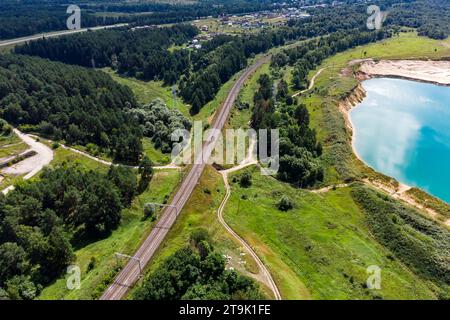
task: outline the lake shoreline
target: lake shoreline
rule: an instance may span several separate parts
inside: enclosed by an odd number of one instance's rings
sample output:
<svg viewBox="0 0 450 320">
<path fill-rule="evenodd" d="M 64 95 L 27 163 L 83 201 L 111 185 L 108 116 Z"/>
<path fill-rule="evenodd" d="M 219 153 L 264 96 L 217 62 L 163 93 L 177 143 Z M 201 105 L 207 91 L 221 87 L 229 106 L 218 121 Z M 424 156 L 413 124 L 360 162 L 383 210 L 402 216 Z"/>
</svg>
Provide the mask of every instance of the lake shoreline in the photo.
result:
<svg viewBox="0 0 450 320">
<path fill-rule="evenodd" d="M 357 61 L 360 65 L 355 76 L 358 81 L 358 85 L 352 89 L 348 96 L 338 103 L 338 107 L 344 117 L 346 126 L 351 135 L 351 139 L 350 143 L 353 153 L 357 159 L 363 163 L 366 167 L 370 168 L 376 172 L 378 172 L 362 159 L 357 150 L 355 144 L 355 126 L 351 119 L 350 112 L 362 102 L 366 97 L 367 93 L 362 84 L 363 81 L 375 78 L 393 78 L 432 84 L 443 86 L 450 86 L 450 62 L 445 61 L 445 65 L 448 63 L 449 69 L 443 70 L 444 74 L 448 74 L 448 79 L 442 79 L 442 73 L 434 79 L 428 78 L 426 79 L 417 71 L 417 78 L 412 75 L 406 75 L 400 70 L 392 70 L 388 73 L 383 70 L 378 70 L 373 73 L 369 73 L 370 68 L 366 68 L 361 71 L 361 66 L 374 60 Z M 384 183 L 380 181 L 370 181 L 367 179 L 364 181 L 374 187 L 388 193 L 392 196 L 428 213 L 431 218 L 435 219 L 440 214 L 434 210 L 419 202 L 413 197 L 406 193 L 413 188 L 421 189 L 418 187 L 413 187 L 403 183 L 392 177 L 389 178 L 398 183 L 398 185 L 392 185 Z M 450 220 L 446 220 L 444 224 L 450 227 Z M 435 67 L 435 61 L 424 61 L 424 63 L 434 63 Z M 441 199 L 440 200 L 448 205 L 448 203 Z"/>
</svg>

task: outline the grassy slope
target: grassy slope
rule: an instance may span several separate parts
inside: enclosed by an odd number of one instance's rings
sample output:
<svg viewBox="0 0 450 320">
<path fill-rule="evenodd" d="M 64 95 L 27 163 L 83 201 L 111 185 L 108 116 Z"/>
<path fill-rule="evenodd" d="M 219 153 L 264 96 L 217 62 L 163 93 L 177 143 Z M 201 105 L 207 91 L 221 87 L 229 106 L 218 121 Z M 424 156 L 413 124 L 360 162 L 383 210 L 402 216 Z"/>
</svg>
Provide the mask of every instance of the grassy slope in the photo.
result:
<svg viewBox="0 0 450 320">
<path fill-rule="evenodd" d="M 319 196 L 292 189 L 278 182 L 266 179 L 259 177 L 259 187 L 252 193 L 261 193 L 265 195 L 245 204 L 238 199 L 241 192 L 233 195 L 227 210 L 227 220 L 250 242 L 256 247 L 275 276 L 283 295 L 288 298 L 371 298 L 370 294 L 360 286 L 367 277 L 364 269 L 371 264 L 379 264 L 383 269 L 384 279 L 382 291 L 376 294 L 386 298 L 434 298 L 433 294 L 424 281 L 411 274 L 402 264 L 388 260 L 389 252 L 377 243 L 370 235 L 364 223 L 364 215 L 355 205 L 346 189 Z M 312 125 L 318 132 L 320 141 L 326 141 L 336 128 L 326 124 L 324 102 L 332 104 L 334 115 L 340 119 L 341 131 L 345 132 L 342 117 L 335 106 L 336 102 L 344 96 L 357 84 L 354 79 L 341 77 L 340 72 L 350 60 L 360 58 L 365 54 L 377 58 L 438 58 L 449 55 L 450 41 L 440 42 L 417 36 L 411 32 L 397 38 L 351 50 L 328 59 L 320 66 L 310 72 L 310 78 L 321 68 L 328 67 L 317 79 L 316 89 L 313 94 L 301 98 L 308 106 L 311 113 Z M 297 208 L 294 220 L 286 217 L 273 207 L 279 198 L 268 191 L 274 188 L 283 193 L 288 189 L 292 196 L 309 204 L 302 209 Z M 341 180 L 334 167 L 328 166 L 327 183 L 336 183 Z M 233 126 L 239 126 L 247 122 L 250 116 L 243 113 L 237 122 L 234 118 L 229 122 Z M 242 93 L 242 97 L 251 97 L 251 90 L 245 90 L 256 85 L 256 76 Z M 246 208 L 252 213 L 238 215 L 236 202 L 240 202 L 239 206 Z M 307 253 L 305 242 L 312 243 L 317 252 Z M 353 159 L 347 165 L 361 168 L 361 164 Z M 284 79 L 290 80 L 289 67 L 284 75 Z M 350 283 L 351 276 L 355 284 Z M 350 262 L 356 260 L 355 264 Z"/>
<path fill-rule="evenodd" d="M 234 229 L 252 245 L 272 272 L 284 298 L 291 299 L 313 298 L 318 299 L 370 299 L 376 297 L 387 299 L 429 299 L 435 297 L 426 282 L 411 273 L 400 262 L 389 260 L 390 253 L 375 241 L 366 227 L 364 215 L 353 202 L 348 188 L 334 191 L 321 195 L 314 194 L 306 191 L 295 189 L 274 179 L 261 176 L 256 167 L 253 171 L 253 186 L 245 190 L 236 183 L 232 184 L 232 195 L 226 209 L 226 219 Z M 366 268 L 371 265 L 379 265 L 382 269 L 382 290 L 371 291 L 363 288 L 367 278 Z M 281 212 L 275 207 L 281 195 L 287 195 L 296 202 L 294 210 L 287 212 Z M 241 199 L 245 195 L 247 199 Z"/>
<path fill-rule="evenodd" d="M 253 105 L 253 97 L 259 86 L 257 82 L 259 78 L 262 74 L 269 73 L 270 69 L 270 62 L 267 62 L 260 67 L 248 80 L 244 85 L 240 93 L 240 99 L 242 103 L 248 103 L 251 107 L 250 109 L 238 110 L 237 108 L 233 108 L 227 125 L 231 128 L 247 128 L 250 126 L 248 124 L 250 120 L 252 111 L 251 109 Z"/>
<path fill-rule="evenodd" d="M 60 165 L 65 163 L 76 164 L 82 168 L 86 170 L 91 170 L 100 171 L 104 173 L 108 171 L 109 167 L 96 161 L 90 159 L 82 155 L 60 147 L 54 150 L 54 158 L 51 163 L 52 166 Z"/>
<path fill-rule="evenodd" d="M 15 133 L 11 133 L 11 134 L 7 136 L 1 135 L 0 138 L 0 158 L 8 157 L 26 150 L 29 147 L 24 143 L 20 140 L 20 139 Z"/>
</svg>

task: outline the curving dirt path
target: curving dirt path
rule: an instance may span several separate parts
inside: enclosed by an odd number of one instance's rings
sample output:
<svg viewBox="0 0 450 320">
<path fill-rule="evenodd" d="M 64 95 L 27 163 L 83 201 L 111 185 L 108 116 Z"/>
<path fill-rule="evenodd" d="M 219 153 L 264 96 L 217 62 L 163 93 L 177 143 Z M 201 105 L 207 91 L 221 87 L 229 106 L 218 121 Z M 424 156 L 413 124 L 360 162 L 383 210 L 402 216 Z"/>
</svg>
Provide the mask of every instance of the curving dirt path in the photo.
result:
<svg viewBox="0 0 450 320">
<path fill-rule="evenodd" d="M 320 74 L 328 67 L 324 67 L 319 70 L 318 71 L 312 78 L 309 87 L 307 89 L 303 90 L 292 95 L 293 98 L 297 97 L 297 96 L 309 91 L 314 88 L 315 82 L 315 81 Z"/>
<path fill-rule="evenodd" d="M 220 205 L 220 206 L 217 212 L 218 219 L 221 224 L 246 250 L 258 265 L 260 271 L 258 275 L 254 276 L 268 286 L 272 291 L 276 300 L 281 300 L 282 298 L 278 288 L 269 271 L 256 253 L 246 241 L 242 238 L 228 225 L 224 219 L 223 214 L 224 209 L 231 195 L 231 190 L 228 179 L 228 174 L 232 172 L 238 171 L 246 167 L 257 164 L 255 148 L 256 146 L 256 141 L 252 140 L 249 147 L 250 151 L 248 157 L 237 166 L 226 170 L 220 171 L 223 179 L 226 190 L 226 194 Z"/>
<path fill-rule="evenodd" d="M 59 145 L 64 149 L 69 150 L 73 152 L 84 156 L 90 159 L 105 165 L 108 166 L 115 165 L 113 166 L 118 166 L 119 164 L 104 160 L 97 157 L 93 156 L 86 152 L 81 151 L 77 149 L 61 144 Z M 173 169 L 178 169 L 182 168 L 178 166 L 172 163 L 164 166 L 155 166 L 152 168 L 156 170 Z M 136 166 L 126 166 L 134 169 L 138 169 L 140 167 Z"/>
</svg>

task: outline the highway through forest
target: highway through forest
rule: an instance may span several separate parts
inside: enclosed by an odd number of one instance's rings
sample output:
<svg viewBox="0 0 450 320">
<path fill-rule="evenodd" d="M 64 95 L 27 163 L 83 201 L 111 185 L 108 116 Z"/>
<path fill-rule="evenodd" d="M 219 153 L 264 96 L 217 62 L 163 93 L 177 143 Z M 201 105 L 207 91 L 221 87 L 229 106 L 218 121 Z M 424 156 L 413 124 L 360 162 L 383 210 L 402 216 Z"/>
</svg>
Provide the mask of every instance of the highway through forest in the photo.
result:
<svg viewBox="0 0 450 320">
<path fill-rule="evenodd" d="M 4 47 L 24 43 L 29 41 L 38 40 L 44 38 L 48 38 L 62 36 L 67 35 L 84 32 L 91 30 L 93 31 L 105 29 L 115 28 L 127 26 L 129 24 L 123 23 L 125 24 L 119 24 L 103 26 L 99 26 L 88 28 L 84 28 L 73 30 L 67 30 L 57 31 L 46 33 L 37 34 L 25 37 L 13 39 L 8 40 L 0 41 L 0 47 Z"/>
<path fill-rule="evenodd" d="M 141 275 L 142 271 L 149 262 L 163 241 L 195 189 L 203 172 L 207 162 L 211 154 L 225 124 L 236 99 L 242 87 L 251 74 L 257 70 L 261 65 L 269 61 L 270 56 L 264 56 L 252 65 L 248 67 L 234 84 L 214 121 L 212 128 L 218 130 L 212 130 L 202 147 L 202 152 L 196 155 L 194 163 L 177 191 L 170 204 L 164 209 L 158 222 L 151 232 L 131 259 L 126 264 L 117 276 L 114 281 L 107 289 L 100 298 L 100 300 L 119 300 L 125 297 L 129 289 L 134 285 Z"/>
</svg>

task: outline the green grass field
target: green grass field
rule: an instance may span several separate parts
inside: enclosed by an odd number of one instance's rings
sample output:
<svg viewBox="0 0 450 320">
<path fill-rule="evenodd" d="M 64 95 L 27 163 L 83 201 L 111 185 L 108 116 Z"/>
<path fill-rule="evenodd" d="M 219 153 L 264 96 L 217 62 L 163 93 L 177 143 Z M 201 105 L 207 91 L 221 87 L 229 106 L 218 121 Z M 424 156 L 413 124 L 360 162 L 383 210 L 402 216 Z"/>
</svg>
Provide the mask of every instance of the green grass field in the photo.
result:
<svg viewBox="0 0 450 320">
<path fill-rule="evenodd" d="M 118 229 L 112 232 L 109 237 L 99 241 L 91 243 L 75 251 L 76 257 L 74 264 L 80 267 L 81 271 L 81 289 L 71 291 L 66 288 L 66 278 L 63 277 L 44 289 L 39 299 L 95 299 L 99 297 L 108 284 L 112 279 L 116 265 L 116 260 L 113 253 L 117 252 L 132 255 L 150 231 L 152 227 L 156 222 L 146 221 L 142 221 L 143 213 L 143 207 L 145 203 L 154 202 L 160 203 L 173 192 L 180 179 L 178 170 L 157 171 L 154 176 L 147 191 L 136 198 L 133 202 L 131 207 L 123 211 L 122 222 Z M 94 268 L 88 272 L 87 267 L 92 257 L 96 258 L 96 263 Z"/>
<path fill-rule="evenodd" d="M 165 165 L 171 162 L 171 155 L 169 154 L 165 154 L 160 150 L 155 148 L 153 143 L 150 138 L 144 137 L 142 141 L 144 154 L 149 157 L 155 165 Z"/>
<path fill-rule="evenodd" d="M 111 76 L 114 80 L 123 85 L 125 85 L 131 88 L 137 99 L 140 104 L 148 104 L 155 99 L 159 98 L 163 100 L 169 108 L 177 108 L 180 112 L 186 116 L 189 116 L 189 106 L 183 103 L 180 97 L 177 97 L 175 104 L 172 92 L 172 88 L 169 86 L 163 86 L 163 83 L 160 81 L 151 81 L 147 82 L 143 81 L 133 78 L 121 76 L 109 68 L 101 69 Z"/>
<path fill-rule="evenodd" d="M 0 158 L 3 158 L 18 154 L 24 151 L 29 148 L 16 134 L 12 132 L 10 135 L 4 136 L 6 135 L 1 135 L 0 138 Z"/>
<path fill-rule="evenodd" d="M 29 149 L 29 146 L 23 142 L 16 134 L 12 132 L 11 134 L 6 136 L 1 134 L 0 139 L 0 158 L 7 158 L 12 156 L 17 155 Z M 22 180 L 22 176 L 15 176 L 1 173 L 0 176 L 0 190 L 2 190 L 13 184 Z"/>
<path fill-rule="evenodd" d="M 435 297 L 427 282 L 414 275 L 401 263 L 394 259 L 386 249 L 376 242 L 367 229 L 364 215 L 353 202 L 349 193 L 351 188 L 340 189 L 320 195 L 297 189 L 273 179 L 261 175 L 258 168 L 253 167 L 253 185 L 249 188 L 242 188 L 236 183 L 232 183 L 232 195 L 226 207 L 225 218 L 234 229 L 252 245 L 271 271 L 285 299 L 371 299 L 375 298 L 392 299 L 431 299 Z M 364 288 L 368 275 L 365 268 L 372 265 L 378 265 L 382 270 L 382 290 L 369 290 Z M 282 212 L 275 207 L 282 195 L 286 195 L 294 201 L 294 210 Z"/>
<path fill-rule="evenodd" d="M 239 98 L 242 103 L 247 103 L 250 105 L 250 109 L 238 110 L 235 106 L 230 115 L 228 122 L 228 127 L 237 129 L 238 128 L 247 128 L 250 126 L 248 124 L 251 118 L 253 103 L 253 97 L 259 86 L 257 82 L 261 75 L 270 72 L 270 62 L 267 62 L 260 67 L 257 71 L 253 73 L 249 79 L 247 80 L 239 94 Z"/>
</svg>

